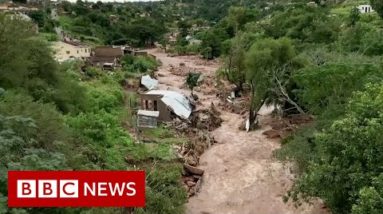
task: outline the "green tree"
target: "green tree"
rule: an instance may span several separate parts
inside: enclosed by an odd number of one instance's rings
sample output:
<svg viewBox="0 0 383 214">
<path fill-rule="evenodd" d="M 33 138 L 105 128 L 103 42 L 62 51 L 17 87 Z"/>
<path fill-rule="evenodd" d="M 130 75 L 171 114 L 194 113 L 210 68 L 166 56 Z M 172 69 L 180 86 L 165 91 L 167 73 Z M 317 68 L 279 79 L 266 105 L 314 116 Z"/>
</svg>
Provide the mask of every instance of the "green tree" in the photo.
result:
<svg viewBox="0 0 383 214">
<path fill-rule="evenodd" d="M 25 91 L 35 99 L 47 102 L 53 102 L 57 104 L 58 108 L 64 112 L 75 112 L 80 110 L 84 107 L 83 102 L 83 89 L 64 71 L 60 71 L 59 67 L 54 59 L 48 43 L 39 39 L 33 30 L 31 23 L 15 18 L 0 14 L 0 26 L 2 26 L 2 31 L 0 34 L 0 40 L 5 42 L 0 42 L 0 52 L 5 53 L 0 55 L 0 84 L 4 89 L 17 88 Z"/>
<path fill-rule="evenodd" d="M 256 39 L 254 34 L 248 33 L 239 32 L 236 37 L 230 40 L 227 40 L 228 50 L 225 54 L 225 64 L 221 74 L 228 80 L 234 84 L 235 84 L 239 91 L 241 91 L 243 85 L 246 81 L 245 53 L 250 47 L 254 40 Z"/>
<path fill-rule="evenodd" d="M 309 165 L 307 172 L 304 173 L 294 187 L 292 194 L 293 198 L 304 197 L 319 197 L 329 206 L 334 214 L 359 213 L 382 213 L 382 172 L 381 163 L 383 160 L 383 145 L 381 140 L 383 136 L 381 131 L 383 126 L 383 117 L 381 110 L 383 107 L 383 88 L 380 83 L 373 85 L 369 84 L 364 91 L 356 93 L 350 101 L 343 117 L 333 122 L 330 127 L 316 135 L 313 141 L 315 150 L 318 155 Z"/>
<path fill-rule="evenodd" d="M 329 43 L 336 41 L 338 32 L 341 25 L 340 20 L 336 17 L 328 15 L 328 10 L 321 8 L 300 7 L 298 8 L 292 7 L 287 9 L 282 12 L 275 12 L 273 16 L 270 20 L 261 23 L 261 25 L 265 31 L 266 35 L 267 35 L 273 38 L 287 37 L 293 39 L 301 41 L 299 42 L 316 43 Z"/>
<path fill-rule="evenodd" d="M 254 9 L 249 9 L 242 7 L 230 7 L 229 10 L 227 18 L 228 22 L 229 25 L 234 29 L 235 33 L 236 33 L 244 28 L 245 24 L 251 21 L 255 21 L 257 16 L 258 11 L 252 10 Z"/>
<path fill-rule="evenodd" d="M 382 18 L 383 16 L 383 2 L 379 0 L 370 0 L 372 7 Z"/>
<path fill-rule="evenodd" d="M 355 7 L 356 8 L 353 8 L 350 12 L 349 18 L 349 22 L 351 26 L 355 26 L 355 25 L 360 19 L 360 13 L 359 9 Z"/>
<path fill-rule="evenodd" d="M 134 20 L 127 28 L 122 31 L 124 33 L 133 41 L 135 41 L 133 45 L 142 46 L 151 46 L 153 45 L 155 41 L 159 41 L 162 37 L 166 30 L 164 23 L 159 23 L 155 20 L 153 18 L 147 17 L 142 17 L 144 18 L 139 18 Z"/>
<path fill-rule="evenodd" d="M 367 187 L 362 189 L 359 193 L 359 199 L 357 200 L 357 204 L 353 205 L 352 208 L 352 214 L 363 214 L 367 213 L 372 214 L 379 214 L 383 212 L 383 200 L 382 193 L 383 193 L 382 189 L 378 189 L 374 187 Z M 381 175 L 378 182 L 381 183 L 383 179 Z"/>
<path fill-rule="evenodd" d="M 290 98 L 290 92 L 287 90 L 290 83 L 292 72 L 301 65 L 293 59 L 297 56 L 296 55 L 294 48 L 290 40 L 283 38 L 278 40 L 270 39 L 262 39 L 255 42 L 246 54 L 245 63 L 247 71 L 246 78 L 251 87 L 250 115 L 249 118 L 250 124 L 253 125 L 256 120 L 257 113 L 263 104 L 272 105 L 279 105 L 283 106 L 285 102 L 287 102 L 294 106 L 300 113 L 304 113 L 304 112 L 295 101 Z"/>
<path fill-rule="evenodd" d="M 203 47 L 202 54 L 204 58 L 208 59 L 212 59 L 221 55 L 222 51 L 222 42 L 229 38 L 228 37 L 227 33 L 222 29 L 214 29 L 204 32 L 201 36 L 202 42 L 201 47 Z"/>
<path fill-rule="evenodd" d="M 331 115 L 329 119 L 333 119 L 337 115 L 342 114 L 344 110 L 344 106 L 355 91 L 360 91 L 367 83 L 376 83 L 381 81 L 383 77 L 381 73 L 381 68 L 376 60 L 366 57 L 354 55 L 341 55 L 338 53 L 326 53 L 315 52 L 313 54 L 317 60 L 321 57 L 319 65 L 314 63 L 294 73 L 293 77 L 294 81 L 297 85 L 297 89 L 293 92 L 297 95 L 300 104 L 312 114 L 325 116 L 322 113 L 330 113 Z"/>
<path fill-rule="evenodd" d="M 198 85 L 198 81 L 201 75 L 201 73 L 195 73 L 189 72 L 187 78 L 186 77 L 186 82 L 189 88 L 190 89 L 192 94 L 193 94 L 193 89 Z"/>
</svg>

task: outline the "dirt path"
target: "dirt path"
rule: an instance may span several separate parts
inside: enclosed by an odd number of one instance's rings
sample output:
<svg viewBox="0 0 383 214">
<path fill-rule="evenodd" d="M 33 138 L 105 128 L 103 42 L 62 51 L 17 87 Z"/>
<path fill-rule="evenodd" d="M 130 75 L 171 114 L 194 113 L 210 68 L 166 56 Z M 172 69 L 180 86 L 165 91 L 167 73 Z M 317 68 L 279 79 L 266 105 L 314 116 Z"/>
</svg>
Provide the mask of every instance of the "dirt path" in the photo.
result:
<svg viewBox="0 0 383 214">
<path fill-rule="evenodd" d="M 270 128 L 267 124 L 269 118 L 270 109 L 264 108 L 259 112 L 261 116 L 260 121 L 262 129 L 248 133 L 238 130 L 239 125 L 244 119 L 239 115 L 223 111 L 221 116 L 224 121 L 221 127 L 211 132 L 218 143 L 204 153 L 200 159 L 200 168 L 205 170 L 202 186 L 199 193 L 195 196 L 189 199 L 186 213 L 191 214 L 298 214 L 322 214 L 326 213 L 318 202 L 311 206 L 305 205 L 297 209 L 291 204 L 287 204 L 282 201 L 282 197 L 292 184 L 293 177 L 288 166 L 284 165 L 272 156 L 272 152 L 280 146 L 278 141 L 265 138 L 262 132 Z M 194 57 L 168 57 L 166 54 L 153 49 L 148 51 L 164 63 L 158 70 L 160 88 L 174 90 L 189 95 L 191 91 L 183 88 L 184 77 L 175 75 L 170 72 L 171 65 L 177 66 L 184 62 L 187 67 L 194 68 L 204 74 L 206 78 L 213 78 L 215 70 L 220 66 L 216 63 L 205 65 L 200 65 L 200 60 Z M 212 101 L 215 105 L 220 101 L 214 96 L 199 92 L 198 95 L 202 103 L 201 107 L 207 107 Z"/>
</svg>

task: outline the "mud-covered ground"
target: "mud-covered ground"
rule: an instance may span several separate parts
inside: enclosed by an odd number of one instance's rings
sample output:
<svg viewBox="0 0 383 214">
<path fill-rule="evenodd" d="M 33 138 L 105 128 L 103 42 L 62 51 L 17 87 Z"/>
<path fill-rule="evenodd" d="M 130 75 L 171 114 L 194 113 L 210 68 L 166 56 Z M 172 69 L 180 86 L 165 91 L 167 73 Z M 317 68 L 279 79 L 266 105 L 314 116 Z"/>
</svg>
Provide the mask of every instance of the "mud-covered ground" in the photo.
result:
<svg viewBox="0 0 383 214">
<path fill-rule="evenodd" d="M 284 164 L 273 157 L 272 152 L 280 147 L 280 141 L 266 138 L 262 133 L 270 128 L 267 123 L 273 119 L 269 116 L 271 108 L 262 108 L 259 113 L 261 126 L 259 130 L 248 133 L 237 129 L 244 120 L 241 115 L 232 113 L 221 109 L 221 116 L 223 120 L 222 126 L 211 132 L 218 143 L 206 151 L 200 158 L 200 168 L 205 170 L 200 191 L 195 196 L 190 198 L 186 206 L 186 213 L 191 214 L 314 214 L 323 214 L 327 213 L 322 204 L 317 201 L 311 205 L 307 204 L 297 208 L 291 203 L 284 203 L 282 197 L 292 185 L 294 176 L 291 172 L 289 164 Z M 160 89 L 167 89 L 181 92 L 188 96 L 191 91 L 184 86 L 185 76 L 175 74 L 171 71 L 181 65 L 192 71 L 194 70 L 203 73 L 205 81 L 212 80 L 215 76 L 215 72 L 219 67 L 219 62 L 205 62 L 194 56 L 182 56 L 170 57 L 155 48 L 148 51 L 161 61 L 162 65 L 156 74 L 160 84 Z M 216 106 L 220 101 L 214 93 L 209 93 L 207 87 L 196 93 L 200 101 L 198 108 L 206 108 L 213 102 Z"/>
</svg>

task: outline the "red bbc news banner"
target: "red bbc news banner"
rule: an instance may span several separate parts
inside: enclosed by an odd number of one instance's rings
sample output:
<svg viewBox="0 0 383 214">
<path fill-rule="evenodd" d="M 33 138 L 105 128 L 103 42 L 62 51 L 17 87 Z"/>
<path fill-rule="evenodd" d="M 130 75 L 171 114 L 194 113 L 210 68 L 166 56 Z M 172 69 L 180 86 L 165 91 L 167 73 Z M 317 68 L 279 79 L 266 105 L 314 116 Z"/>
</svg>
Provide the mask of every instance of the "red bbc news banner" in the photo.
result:
<svg viewBox="0 0 383 214">
<path fill-rule="evenodd" d="M 145 207 L 145 171 L 8 171 L 8 206 L 11 207 Z"/>
</svg>

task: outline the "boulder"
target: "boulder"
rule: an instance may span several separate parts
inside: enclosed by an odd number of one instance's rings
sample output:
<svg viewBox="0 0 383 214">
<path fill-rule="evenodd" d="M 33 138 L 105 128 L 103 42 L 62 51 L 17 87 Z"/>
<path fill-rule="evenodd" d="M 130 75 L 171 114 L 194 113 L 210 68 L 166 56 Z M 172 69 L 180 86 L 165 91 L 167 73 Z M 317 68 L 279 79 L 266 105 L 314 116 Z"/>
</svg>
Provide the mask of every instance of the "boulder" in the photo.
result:
<svg viewBox="0 0 383 214">
<path fill-rule="evenodd" d="M 191 166 L 187 164 L 184 164 L 184 167 L 185 171 L 191 174 L 196 175 L 202 175 L 204 174 L 204 170 L 200 169 L 196 167 Z"/>
<path fill-rule="evenodd" d="M 192 187 L 196 185 L 196 183 L 192 181 L 188 181 L 186 182 L 187 186 Z"/>
</svg>

